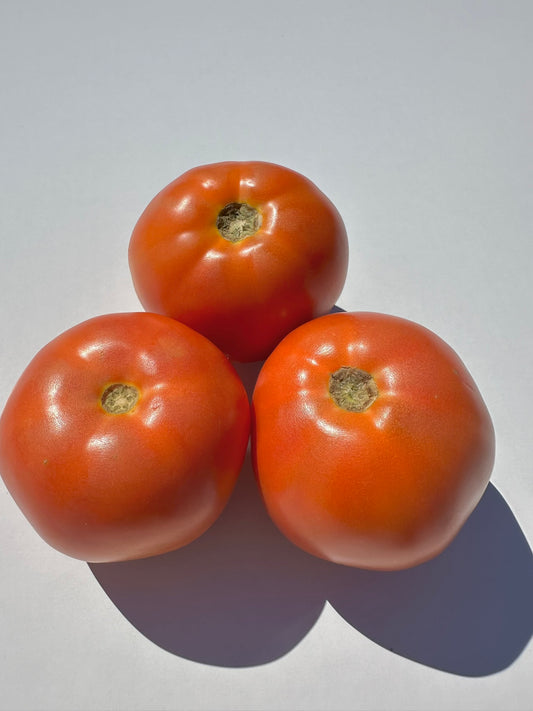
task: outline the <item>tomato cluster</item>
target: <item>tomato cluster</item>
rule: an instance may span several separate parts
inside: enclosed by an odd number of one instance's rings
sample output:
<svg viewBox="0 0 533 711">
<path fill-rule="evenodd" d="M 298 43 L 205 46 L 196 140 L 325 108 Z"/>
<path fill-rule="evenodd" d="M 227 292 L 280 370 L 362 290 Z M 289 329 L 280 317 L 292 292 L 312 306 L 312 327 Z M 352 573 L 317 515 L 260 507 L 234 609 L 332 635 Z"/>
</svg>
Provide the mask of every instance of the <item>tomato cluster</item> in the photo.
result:
<svg viewBox="0 0 533 711">
<path fill-rule="evenodd" d="M 134 228 L 128 251 L 133 284 L 146 312 L 115 314 L 90 319 L 58 336 L 36 355 L 17 382 L 0 419 L 0 472 L 9 491 L 37 532 L 60 552 L 89 561 L 125 560 L 155 555 L 183 546 L 198 537 L 216 520 L 232 493 L 251 434 L 253 463 L 262 498 L 273 521 L 292 542 L 312 554 L 340 564 L 384 570 L 410 567 L 434 557 L 453 539 L 478 502 L 488 482 L 494 461 L 494 433 L 490 416 L 475 383 L 456 353 L 434 333 L 406 319 L 375 313 L 329 313 L 341 293 L 347 275 L 348 241 L 342 218 L 332 203 L 311 181 L 291 170 L 265 162 L 228 162 L 191 169 L 160 192 L 145 209 Z M 264 360 L 250 405 L 231 361 Z"/>
</svg>

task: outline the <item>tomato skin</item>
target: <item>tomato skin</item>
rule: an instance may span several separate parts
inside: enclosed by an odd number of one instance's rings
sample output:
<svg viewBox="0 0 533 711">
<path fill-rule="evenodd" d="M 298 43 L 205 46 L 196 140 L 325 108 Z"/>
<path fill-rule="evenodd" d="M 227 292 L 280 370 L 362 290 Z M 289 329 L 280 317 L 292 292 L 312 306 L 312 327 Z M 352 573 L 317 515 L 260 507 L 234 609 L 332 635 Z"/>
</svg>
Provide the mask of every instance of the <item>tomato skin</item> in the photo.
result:
<svg viewBox="0 0 533 711">
<path fill-rule="evenodd" d="M 129 245 L 129 263 L 135 289 L 145 309 L 175 318 L 205 335 L 234 360 L 247 362 L 264 359 L 288 332 L 305 321 L 328 312 L 335 304 L 345 282 L 348 260 L 348 242 L 342 218 L 328 198 L 309 180 L 292 170 L 267 162 L 227 162 L 198 167 L 188 171 L 165 188 L 150 202 L 135 226 Z M 224 239 L 217 227 L 217 219 L 221 210 L 230 203 L 245 203 L 258 210 L 262 220 L 259 230 L 236 244 Z"/>
<path fill-rule="evenodd" d="M 434 333 L 406 319 L 375 313 L 334 313 L 304 324 L 286 337 L 267 360 L 258 378 L 253 397 L 252 451 L 255 471 L 265 504 L 273 521 L 291 541 L 310 553 L 336 563 L 369 569 L 386 570 L 408 568 L 433 558 L 451 542 L 477 504 L 488 483 L 494 462 L 495 440 L 491 418 L 474 381 L 455 352 Z M 349 412 L 336 404 L 329 393 L 329 376 L 342 367 L 358 368 L 371 374 L 380 394 L 364 412 Z"/>
<path fill-rule="evenodd" d="M 244 457 L 249 435 L 249 407 L 246 392 L 230 362 L 214 345 L 188 327 L 160 315 L 145 313 L 123 313 L 95 317 L 62 333 L 37 354 L 20 377 L 0 417 L 0 471 L 10 493 L 35 529 L 48 543 L 69 556 L 93 562 L 115 561 L 151 556 L 183 546 L 202 534 L 218 517 L 232 492 Z M 102 405 L 102 395 L 115 382 L 135 386 L 141 394 L 133 410 L 118 415 L 107 412 Z"/>
</svg>

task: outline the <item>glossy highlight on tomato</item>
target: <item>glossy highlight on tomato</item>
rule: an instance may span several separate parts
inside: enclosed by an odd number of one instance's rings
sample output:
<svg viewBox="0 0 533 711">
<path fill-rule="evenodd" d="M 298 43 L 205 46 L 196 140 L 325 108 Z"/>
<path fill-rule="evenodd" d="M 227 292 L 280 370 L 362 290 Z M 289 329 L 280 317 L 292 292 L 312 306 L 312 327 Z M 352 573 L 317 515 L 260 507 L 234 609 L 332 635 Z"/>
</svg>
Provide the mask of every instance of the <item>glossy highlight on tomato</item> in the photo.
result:
<svg viewBox="0 0 533 711">
<path fill-rule="evenodd" d="M 0 472 L 10 493 L 35 529 L 50 545 L 73 557 L 94 562 L 118 561 L 160 554 L 185 545 L 203 533 L 218 517 L 230 496 L 241 467 L 249 436 L 249 405 L 245 389 L 227 358 L 209 341 L 186 326 L 164 316 L 147 313 L 123 313 L 95 317 L 60 334 L 36 355 L 19 379 L 0 418 Z"/>
<path fill-rule="evenodd" d="M 259 486 L 271 518 L 291 541 L 310 553 L 337 563 L 370 569 L 387 570 L 408 568 L 433 558 L 451 542 L 477 504 L 488 483 L 494 462 L 495 442 L 491 418 L 472 377 L 451 347 L 429 330 L 406 319 L 375 313 L 335 313 L 306 323 L 288 335 L 266 361 L 259 375 L 253 397 L 252 453 Z"/>
<path fill-rule="evenodd" d="M 263 360 L 288 332 L 305 321 L 328 312 L 335 304 L 345 282 L 348 259 L 348 241 L 341 216 L 327 197 L 309 180 L 295 171 L 271 163 L 256 162 L 225 162 L 198 167 L 188 171 L 165 188 L 150 202 L 135 226 L 129 245 L 129 264 L 136 292 L 145 309 L 175 318 L 203 334 L 236 361 Z"/>
</svg>

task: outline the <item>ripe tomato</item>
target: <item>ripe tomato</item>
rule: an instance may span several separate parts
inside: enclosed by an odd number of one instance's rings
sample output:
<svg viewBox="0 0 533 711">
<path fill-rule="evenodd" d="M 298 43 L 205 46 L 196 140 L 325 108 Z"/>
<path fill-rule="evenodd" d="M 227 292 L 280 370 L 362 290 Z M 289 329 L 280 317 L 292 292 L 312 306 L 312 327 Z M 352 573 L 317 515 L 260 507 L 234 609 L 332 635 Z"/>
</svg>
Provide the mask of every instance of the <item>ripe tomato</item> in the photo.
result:
<svg viewBox="0 0 533 711">
<path fill-rule="evenodd" d="M 289 169 L 265 162 L 225 162 L 192 169 L 163 189 L 148 205 L 134 229 L 129 246 L 129 262 L 135 289 L 145 309 L 175 318 L 205 335 L 235 361 L 263 360 L 285 334 L 305 321 L 329 311 L 334 305 L 346 279 L 348 246 L 345 228 L 339 213 L 325 195 L 305 177 Z"/>
<path fill-rule="evenodd" d="M 230 496 L 243 460 L 249 436 L 249 408 L 246 392 L 227 358 L 209 341 L 186 326 L 158 314 L 126 313 L 93 318 L 61 334 L 36 355 L 17 382 L 0 419 L 0 470 L 9 491 L 37 532 L 52 546 L 73 557 L 95 562 L 123 560 L 154 555 L 185 545 L 205 531 L 216 519 Z"/>
<path fill-rule="evenodd" d="M 475 383 L 456 353 L 436 335 L 419 325 L 397 317 L 370 313 L 337 313 L 306 323 L 288 335 L 268 358 L 258 378 L 253 398 L 254 424 L 252 432 L 254 466 L 264 501 L 274 522 L 289 539 L 308 552 L 336 563 L 381 570 L 407 568 L 434 557 L 453 539 L 478 502 L 488 483 L 494 459 L 494 434 L 491 419 Z"/>
</svg>

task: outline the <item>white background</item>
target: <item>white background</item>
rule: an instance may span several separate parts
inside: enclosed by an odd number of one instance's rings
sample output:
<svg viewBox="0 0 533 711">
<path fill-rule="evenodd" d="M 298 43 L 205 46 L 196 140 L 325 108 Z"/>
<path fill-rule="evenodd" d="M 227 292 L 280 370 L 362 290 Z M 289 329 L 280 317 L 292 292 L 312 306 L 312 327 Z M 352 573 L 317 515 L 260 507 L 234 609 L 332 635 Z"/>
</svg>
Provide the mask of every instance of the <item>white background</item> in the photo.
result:
<svg viewBox="0 0 533 711">
<path fill-rule="evenodd" d="M 346 223 L 351 247 L 349 275 L 339 304 L 343 309 L 385 311 L 415 320 L 437 332 L 457 350 L 475 378 L 495 421 L 498 455 L 490 487 L 460 535 L 438 559 L 407 572 L 379 574 L 331 566 L 301 553 L 278 535 L 261 509 L 248 463 L 229 507 L 214 528 L 193 545 L 170 555 L 134 563 L 93 566 L 64 557 L 41 541 L 0 485 L 0 707 L 6 710 L 195 709 L 532 709 L 533 560 L 528 542 L 533 540 L 533 490 L 531 464 L 533 349 L 530 284 L 532 280 L 533 3 L 529 2 L 152 2 L 2 2 L 0 8 L 0 266 L 1 302 L 0 407 L 34 352 L 63 330 L 98 313 L 139 310 L 127 267 L 127 245 L 135 221 L 154 194 L 191 166 L 224 160 L 269 160 L 297 170 L 315 182 L 335 203 Z M 252 384 L 253 366 L 242 371 Z"/>
</svg>

